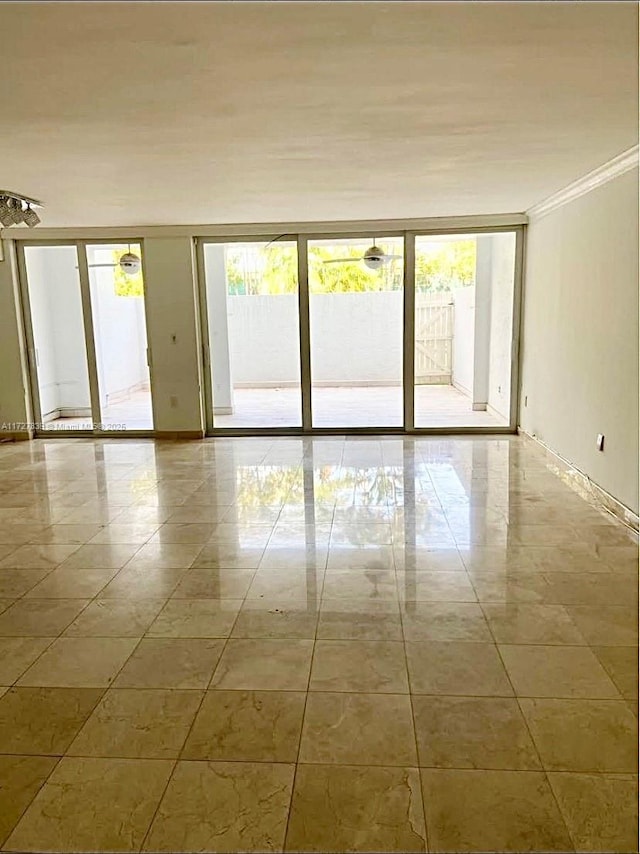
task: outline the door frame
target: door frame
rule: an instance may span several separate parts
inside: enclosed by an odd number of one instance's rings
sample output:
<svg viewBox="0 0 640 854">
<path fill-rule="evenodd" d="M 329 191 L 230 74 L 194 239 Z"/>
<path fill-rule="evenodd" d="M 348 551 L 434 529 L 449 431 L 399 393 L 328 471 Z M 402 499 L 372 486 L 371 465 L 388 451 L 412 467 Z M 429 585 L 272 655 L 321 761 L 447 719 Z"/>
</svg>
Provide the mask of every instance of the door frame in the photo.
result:
<svg viewBox="0 0 640 854">
<path fill-rule="evenodd" d="M 93 318 L 93 312 L 87 251 L 87 245 L 110 245 L 127 243 L 140 245 L 141 266 L 146 294 L 147 284 L 144 274 L 144 240 L 140 238 L 95 238 L 82 239 L 16 240 L 16 249 L 19 285 L 20 310 L 27 349 L 27 361 L 31 404 L 35 425 L 33 433 L 36 438 L 77 438 L 81 437 L 110 438 L 153 437 L 155 428 L 118 431 L 103 428 L 102 421 Z M 75 246 L 83 321 L 83 329 L 91 406 L 91 417 L 93 428 L 89 430 L 79 429 L 51 430 L 42 429 L 42 416 L 33 330 L 33 320 L 30 301 L 25 249 L 31 247 L 54 247 L 59 246 Z M 153 407 L 153 375 L 149 345 L 147 336 L 147 357 L 153 417 L 155 422 Z M 146 297 L 144 303 L 145 334 L 148 330 Z"/>
<path fill-rule="evenodd" d="M 384 228 L 383 224 L 341 228 L 331 227 L 324 231 L 307 229 L 300 223 L 300 231 L 281 234 L 252 232 L 250 228 L 244 233 L 195 237 L 198 310 L 202 349 L 205 423 L 207 436 L 378 435 L 488 435 L 512 434 L 516 433 L 519 402 L 519 365 L 525 225 L 521 223 L 489 225 L 486 221 L 482 224 L 449 224 L 439 228 L 436 223 L 418 228 Z M 457 426 L 415 427 L 415 237 L 464 234 L 515 233 L 515 253 L 511 340 L 509 424 L 500 426 Z M 328 239 L 359 239 L 373 235 L 403 238 L 403 425 L 399 427 L 314 427 L 312 421 L 312 382 L 310 362 L 311 347 L 309 306 L 308 241 Z M 204 246 L 210 244 L 275 242 L 279 237 L 297 243 L 298 274 L 298 292 L 302 427 L 253 427 L 219 428 L 214 427 L 211 360 L 208 324 Z"/>
</svg>

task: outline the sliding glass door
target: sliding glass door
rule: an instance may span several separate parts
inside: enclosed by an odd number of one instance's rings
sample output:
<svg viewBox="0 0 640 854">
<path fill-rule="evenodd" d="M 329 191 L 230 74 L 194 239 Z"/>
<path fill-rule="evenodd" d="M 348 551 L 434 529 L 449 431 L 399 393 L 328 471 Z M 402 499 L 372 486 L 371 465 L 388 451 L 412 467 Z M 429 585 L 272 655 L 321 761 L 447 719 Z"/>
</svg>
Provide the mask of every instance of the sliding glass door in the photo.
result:
<svg viewBox="0 0 640 854">
<path fill-rule="evenodd" d="M 133 261 L 131 270 L 122 266 L 121 261 L 131 256 L 142 258 L 141 244 L 94 244 L 86 246 L 89 276 L 97 375 L 102 423 L 109 429 L 150 430 L 153 426 L 145 315 L 143 269 Z"/>
<path fill-rule="evenodd" d="M 153 429 L 150 378 L 148 366 L 141 245 L 137 243 L 117 244 L 99 243 L 87 245 L 80 243 L 23 245 L 21 256 L 22 292 L 29 357 L 33 406 L 37 432 L 114 432 L 149 431 Z"/>
<path fill-rule="evenodd" d="M 414 394 L 414 428 L 506 427 L 510 424 L 516 246 L 516 234 L 512 232 L 471 234 L 419 235 L 415 241 Z"/>
<path fill-rule="evenodd" d="M 500 225 L 495 228 L 469 226 L 468 231 L 388 232 L 289 234 L 263 238 L 207 239 L 197 242 L 208 433 L 312 431 L 333 432 L 513 432 L 515 424 L 523 226 Z"/>
<path fill-rule="evenodd" d="M 308 264 L 312 421 L 313 428 L 403 427 L 403 243 L 400 237 L 359 237 L 343 239 L 311 240 L 308 244 Z"/>
<path fill-rule="evenodd" d="M 202 261 L 206 291 L 204 338 L 208 343 L 207 377 L 211 390 L 209 415 L 215 429 L 250 429 L 302 427 L 298 265 L 296 243 L 289 241 L 253 241 L 249 242 L 210 243 L 204 244 Z"/>
<path fill-rule="evenodd" d="M 24 247 L 24 263 L 30 320 L 29 360 L 31 368 L 35 407 L 35 419 L 40 431 L 72 430 L 93 430 L 93 419 L 85 330 L 78 264 L 78 251 L 75 245 L 42 246 Z"/>
<path fill-rule="evenodd" d="M 514 367 L 517 354 L 517 281 L 519 228 L 448 233 L 297 237 L 290 235 L 270 241 L 203 242 L 201 252 L 209 398 L 209 424 L 215 431 L 301 428 L 309 430 L 513 430 Z"/>
</svg>

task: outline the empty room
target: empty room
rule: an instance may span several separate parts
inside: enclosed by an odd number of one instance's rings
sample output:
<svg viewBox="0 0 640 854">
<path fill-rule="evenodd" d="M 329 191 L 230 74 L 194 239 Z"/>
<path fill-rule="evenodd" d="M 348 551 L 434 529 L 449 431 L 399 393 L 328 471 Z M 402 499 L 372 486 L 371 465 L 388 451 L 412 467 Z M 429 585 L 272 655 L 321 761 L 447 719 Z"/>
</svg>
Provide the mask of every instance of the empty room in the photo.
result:
<svg viewBox="0 0 640 854">
<path fill-rule="evenodd" d="M 638 852 L 638 514 L 639 510 L 638 9 L 637 2 L 337 2 L 7 2 L 0 4 L 3 55 L 0 157 L 0 852 Z"/>
</svg>

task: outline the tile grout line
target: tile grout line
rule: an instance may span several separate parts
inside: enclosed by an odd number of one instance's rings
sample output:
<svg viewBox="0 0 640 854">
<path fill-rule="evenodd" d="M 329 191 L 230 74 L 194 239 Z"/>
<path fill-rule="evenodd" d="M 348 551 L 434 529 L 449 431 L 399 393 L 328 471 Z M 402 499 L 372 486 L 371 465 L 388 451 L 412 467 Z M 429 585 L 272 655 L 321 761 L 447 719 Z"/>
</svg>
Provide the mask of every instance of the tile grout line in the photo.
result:
<svg viewBox="0 0 640 854">
<path fill-rule="evenodd" d="M 185 747 L 192 732 L 197 718 L 201 710 L 203 705 L 212 681 L 223 656 L 240 613 L 242 605 L 238 610 L 228 635 L 225 640 L 219 657 L 208 681 L 202 692 L 201 698 L 185 737 L 166 782 L 141 843 L 137 851 L 142 851 L 148 838 L 161 806 L 179 763 L 183 755 Z"/>
<path fill-rule="evenodd" d="M 540 768 L 543 773 L 548 787 L 561 819 L 569 840 L 571 840 L 575 852 L 575 845 L 566 820 L 550 781 L 537 743 L 535 739 L 528 720 L 524 712 L 519 698 L 505 662 L 502 655 L 490 622 L 485 616 L 485 620 L 489 630 L 494 640 L 494 645 L 506 676 L 512 688 L 514 698 L 516 701 L 518 709 L 540 764 Z"/>
<path fill-rule="evenodd" d="M 300 733 L 298 741 L 298 747 L 294 765 L 293 776 L 291 784 L 291 792 L 282 842 L 282 851 L 286 851 L 293 804 L 300 757 L 307 707 L 310 691 L 311 681 L 314 663 L 315 653 L 320 617 L 322 598 L 328 560 L 328 550 L 325 562 L 325 567 L 322 578 L 322 588 L 320 592 L 319 598 L 316 603 L 317 607 L 317 612 L 315 628 L 309 663 L 309 671 L 301 720 Z M 334 508 L 331 525 L 329 543 L 331 538 L 335 521 L 335 508 Z"/>
</svg>

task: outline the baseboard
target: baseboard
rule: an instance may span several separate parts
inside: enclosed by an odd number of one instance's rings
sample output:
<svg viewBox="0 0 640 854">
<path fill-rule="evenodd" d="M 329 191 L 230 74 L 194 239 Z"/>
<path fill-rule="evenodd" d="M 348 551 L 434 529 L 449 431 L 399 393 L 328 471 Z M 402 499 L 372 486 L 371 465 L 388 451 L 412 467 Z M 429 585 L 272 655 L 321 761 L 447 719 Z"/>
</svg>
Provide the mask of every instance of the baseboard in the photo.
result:
<svg viewBox="0 0 640 854">
<path fill-rule="evenodd" d="M 142 392 L 146 392 L 150 393 L 150 387 L 149 383 L 143 382 L 138 382 L 128 387 L 106 394 L 106 400 L 105 404 L 107 406 L 127 401 L 134 394 Z"/>
<path fill-rule="evenodd" d="M 472 397 L 472 391 L 456 381 L 451 382 L 452 387 L 468 397 Z"/>
<path fill-rule="evenodd" d="M 42 416 L 42 423 L 48 423 L 63 418 L 92 418 L 92 412 L 91 408 L 84 408 L 60 407 L 47 413 Z"/>
<path fill-rule="evenodd" d="M 487 404 L 486 410 L 488 414 L 500 421 L 504 421 L 509 422 L 509 416 L 502 413 L 493 407 L 491 405 Z"/>
<path fill-rule="evenodd" d="M 175 441 L 188 440 L 199 440 L 205 438 L 205 434 L 204 431 L 155 431 L 153 434 L 153 438 L 163 440 L 171 440 Z"/>
<path fill-rule="evenodd" d="M 593 482 L 589 476 L 575 467 L 575 465 L 547 445 L 537 437 L 518 427 L 517 433 L 538 444 L 547 454 L 561 462 L 565 467 L 569 467 L 569 477 L 565 477 L 565 482 L 584 499 L 613 516 L 618 520 L 635 531 L 639 532 L 639 516 L 633 511 L 597 484 Z"/>
</svg>

